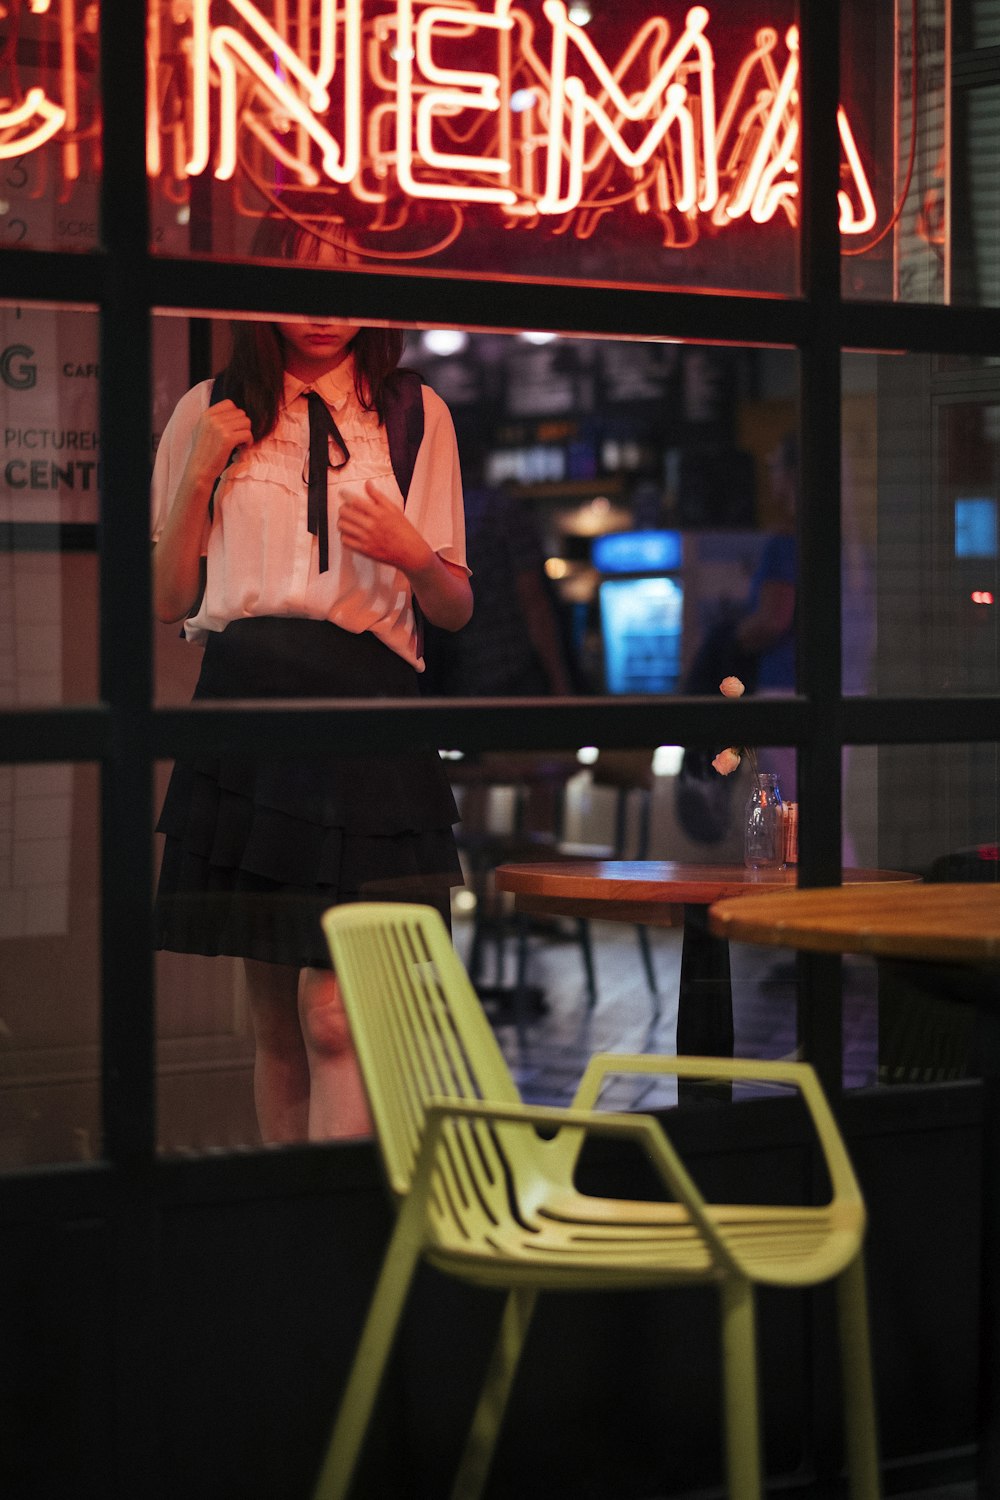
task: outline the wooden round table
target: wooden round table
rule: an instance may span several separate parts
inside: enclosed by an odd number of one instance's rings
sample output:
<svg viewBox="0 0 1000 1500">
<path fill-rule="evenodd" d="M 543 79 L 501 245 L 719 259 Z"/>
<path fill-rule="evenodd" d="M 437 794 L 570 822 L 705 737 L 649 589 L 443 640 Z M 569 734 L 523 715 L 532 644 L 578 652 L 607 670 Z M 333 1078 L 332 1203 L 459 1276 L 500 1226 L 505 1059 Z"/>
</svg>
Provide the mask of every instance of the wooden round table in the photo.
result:
<svg viewBox="0 0 1000 1500">
<path fill-rule="evenodd" d="M 767 893 L 751 905 L 723 898 L 709 912 L 710 929 L 716 936 L 730 940 L 827 952 L 848 952 L 900 958 L 963 963 L 1000 963 L 1000 885 L 948 883 L 860 890 L 854 885 Z"/>
<path fill-rule="evenodd" d="M 984 1079 L 980 1315 L 980 1414 L 977 1494 L 984 1500 L 1000 1496 L 1000 1052 L 1000 883 L 931 883 L 908 888 L 820 888 L 768 893 L 753 903 L 723 899 L 710 910 L 710 930 L 720 938 L 822 952 L 847 952 L 873 955 L 876 959 L 963 967 L 971 981 L 966 995 L 981 1019 L 980 1065 Z M 940 984 L 941 999 L 949 1000 L 949 986 Z M 946 976 L 948 967 L 935 972 Z"/>
<path fill-rule="evenodd" d="M 724 898 L 753 897 L 752 906 L 777 890 L 796 887 L 797 871 L 795 866 L 753 871 L 742 865 L 659 861 L 562 860 L 564 861 L 498 865 L 495 875 L 497 889 L 514 893 L 517 910 L 527 915 L 564 915 L 660 926 L 683 925 L 676 1047 L 679 1054 L 731 1056 L 733 1049 L 732 998 L 728 940 L 715 936 L 708 926 L 708 907 Z M 851 886 L 917 882 L 919 877 L 903 871 L 851 868 L 843 870 L 843 880 Z"/>
</svg>

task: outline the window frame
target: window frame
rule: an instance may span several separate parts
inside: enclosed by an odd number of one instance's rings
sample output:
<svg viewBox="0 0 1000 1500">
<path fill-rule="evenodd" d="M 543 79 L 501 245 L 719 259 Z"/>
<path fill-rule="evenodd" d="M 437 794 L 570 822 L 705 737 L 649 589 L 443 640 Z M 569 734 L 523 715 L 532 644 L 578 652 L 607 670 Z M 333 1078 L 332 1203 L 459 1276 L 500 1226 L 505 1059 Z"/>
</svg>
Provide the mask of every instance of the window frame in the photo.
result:
<svg viewBox="0 0 1000 1500">
<path fill-rule="evenodd" d="M 242 268 L 238 277 L 226 263 L 155 257 L 149 248 L 145 139 L 145 7 L 128 0 L 101 0 L 101 77 L 116 80 L 105 99 L 100 248 L 86 253 L 3 251 L 5 300 L 96 306 L 100 320 L 102 506 L 100 527 L 100 702 L 92 705 L 0 712 L 0 757 L 4 762 L 99 761 L 101 769 L 102 1102 L 104 1133 L 102 1160 L 75 1173 L 167 1171 L 156 1157 L 155 999 L 150 892 L 153 880 L 153 770 L 156 760 L 236 746 L 248 713 L 274 748 L 327 745 L 331 732 L 362 748 L 406 743 L 416 734 L 468 749 L 571 749 L 584 742 L 629 749 L 660 743 L 784 742 L 799 747 L 800 883 L 835 884 L 840 874 L 841 756 L 844 745 L 984 742 L 995 738 L 996 697 L 842 697 L 840 637 L 840 533 L 841 357 L 844 350 L 985 354 L 1000 349 L 1000 310 L 841 301 L 840 239 L 837 218 L 840 15 L 836 0 L 800 0 L 802 99 L 801 295 L 781 298 L 525 283 L 507 279 L 329 270 L 320 280 L 307 268 Z M 154 700 L 147 494 L 149 473 L 151 321 L 154 311 L 202 311 L 331 312 L 427 327 L 448 324 L 513 331 L 541 327 L 560 333 L 731 342 L 786 345 L 799 352 L 802 447 L 800 693 L 780 702 L 592 698 L 538 701 L 509 714 L 509 700 L 249 709 L 243 706 L 158 707 Z M 802 1042 L 832 1094 L 840 1088 L 840 960 L 803 954 Z"/>
</svg>

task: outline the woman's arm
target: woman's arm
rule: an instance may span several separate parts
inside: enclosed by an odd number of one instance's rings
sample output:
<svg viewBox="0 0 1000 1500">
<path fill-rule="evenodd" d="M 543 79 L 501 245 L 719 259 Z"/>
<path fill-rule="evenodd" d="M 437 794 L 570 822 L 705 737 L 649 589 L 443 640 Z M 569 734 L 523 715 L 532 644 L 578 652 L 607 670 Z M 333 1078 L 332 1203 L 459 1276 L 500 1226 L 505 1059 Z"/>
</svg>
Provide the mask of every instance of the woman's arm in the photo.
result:
<svg viewBox="0 0 1000 1500">
<path fill-rule="evenodd" d="M 153 557 L 153 601 L 155 617 L 167 623 L 185 618 L 196 601 L 200 580 L 200 563 L 206 549 L 210 524 L 209 505 L 215 482 L 235 448 L 253 442 L 251 424 L 246 414 L 228 399 L 206 409 L 195 425 L 189 454 L 166 521 L 156 542 Z"/>
<path fill-rule="evenodd" d="M 396 566 L 406 575 L 423 615 L 430 623 L 453 632 L 467 623 L 472 613 L 472 590 L 465 570 L 439 556 L 415 528 L 398 505 L 379 490 L 377 480 L 365 482 L 364 493 L 345 501 L 337 514 L 337 526 L 344 544 L 375 561 Z"/>
</svg>

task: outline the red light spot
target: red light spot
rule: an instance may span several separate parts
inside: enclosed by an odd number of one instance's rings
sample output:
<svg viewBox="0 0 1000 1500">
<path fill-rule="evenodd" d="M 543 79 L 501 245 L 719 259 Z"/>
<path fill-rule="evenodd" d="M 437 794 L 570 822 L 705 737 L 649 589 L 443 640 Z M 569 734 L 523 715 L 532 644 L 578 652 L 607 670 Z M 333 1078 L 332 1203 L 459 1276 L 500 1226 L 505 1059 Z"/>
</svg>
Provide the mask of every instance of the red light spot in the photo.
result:
<svg viewBox="0 0 1000 1500">
<path fill-rule="evenodd" d="M 971 593 L 971 600 L 974 604 L 991 605 L 994 603 L 994 594 L 988 590 L 976 590 Z"/>
<path fill-rule="evenodd" d="M 994 862 L 1000 861 L 1000 846 L 993 844 L 988 844 L 977 847 L 977 855 L 980 860 Z"/>
</svg>

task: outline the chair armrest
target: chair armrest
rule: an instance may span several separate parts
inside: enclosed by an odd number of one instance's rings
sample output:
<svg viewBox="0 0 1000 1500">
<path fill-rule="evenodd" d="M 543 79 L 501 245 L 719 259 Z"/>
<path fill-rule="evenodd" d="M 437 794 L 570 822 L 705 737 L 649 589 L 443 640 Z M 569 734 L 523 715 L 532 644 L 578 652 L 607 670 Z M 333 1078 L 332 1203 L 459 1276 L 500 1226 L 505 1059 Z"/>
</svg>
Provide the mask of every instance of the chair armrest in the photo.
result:
<svg viewBox="0 0 1000 1500">
<path fill-rule="evenodd" d="M 645 1074 L 731 1081 L 755 1081 L 795 1086 L 802 1096 L 818 1138 L 831 1181 L 832 1195 L 831 1202 L 863 1209 L 863 1198 L 840 1132 L 813 1067 L 804 1062 L 640 1054 L 604 1054 L 594 1054 L 588 1063 L 573 1101 L 572 1110 L 594 1110 L 605 1079 L 614 1074 Z"/>
<path fill-rule="evenodd" d="M 425 1202 L 430 1192 L 442 1131 L 447 1121 L 463 1120 L 556 1127 L 580 1133 L 581 1143 L 586 1134 L 608 1136 L 631 1140 L 638 1144 L 665 1186 L 688 1211 L 720 1265 L 733 1272 L 741 1269 L 708 1212 L 705 1200 L 657 1121 L 651 1115 L 587 1111 L 578 1109 L 483 1101 L 441 1099 L 428 1100 L 425 1130 L 415 1165 L 408 1208 L 414 1200 Z M 541 1147 L 558 1150 L 557 1141 L 541 1141 Z M 579 1153 L 579 1145 L 573 1150 L 573 1158 Z"/>
</svg>

